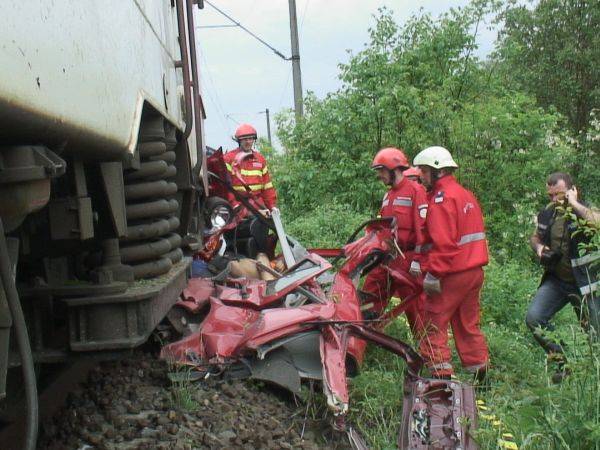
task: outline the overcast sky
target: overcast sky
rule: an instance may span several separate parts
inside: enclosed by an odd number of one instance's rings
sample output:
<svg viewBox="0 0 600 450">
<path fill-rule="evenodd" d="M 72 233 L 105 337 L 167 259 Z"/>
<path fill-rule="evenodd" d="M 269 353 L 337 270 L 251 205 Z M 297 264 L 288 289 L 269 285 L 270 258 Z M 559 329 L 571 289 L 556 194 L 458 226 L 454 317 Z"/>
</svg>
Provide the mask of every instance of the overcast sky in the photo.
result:
<svg viewBox="0 0 600 450">
<path fill-rule="evenodd" d="M 283 60 L 238 27 L 230 28 L 200 28 L 196 30 L 203 98 L 207 114 L 206 127 L 207 146 L 229 148 L 236 146 L 231 137 L 239 123 L 252 123 L 263 137 L 267 135 L 265 114 L 259 112 L 269 108 L 272 117 L 280 110 L 293 107 L 293 92 L 291 70 L 291 62 Z M 297 8 L 303 92 L 312 91 L 320 98 L 340 87 L 338 64 L 349 60 L 348 49 L 355 53 L 361 50 L 368 39 L 368 29 L 376 23 L 373 17 L 379 7 L 384 6 L 393 11 L 397 22 L 401 24 L 421 9 L 435 16 L 451 8 L 467 5 L 468 0 L 423 0 L 419 1 L 397 0 L 296 0 Z M 227 13 L 285 55 L 291 55 L 288 0 L 210 0 L 212 4 Z M 195 12 L 196 26 L 232 24 L 206 3 L 204 9 Z M 480 26 L 478 39 L 481 57 L 491 50 L 496 33 Z M 275 124 L 272 119 L 272 133 L 275 138 Z"/>
</svg>

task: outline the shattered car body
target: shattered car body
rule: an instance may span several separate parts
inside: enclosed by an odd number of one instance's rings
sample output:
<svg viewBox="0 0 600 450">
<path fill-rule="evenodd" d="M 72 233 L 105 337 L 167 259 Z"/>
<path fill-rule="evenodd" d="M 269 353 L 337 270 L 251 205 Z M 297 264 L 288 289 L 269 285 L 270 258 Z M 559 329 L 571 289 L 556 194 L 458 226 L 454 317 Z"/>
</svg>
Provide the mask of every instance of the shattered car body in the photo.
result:
<svg viewBox="0 0 600 450">
<path fill-rule="evenodd" d="M 282 386 L 299 394 L 302 379 L 322 380 L 327 402 L 334 414 L 336 427 L 347 432 L 355 448 L 365 447 L 361 439 L 345 422 L 349 399 L 347 375 L 355 372 L 363 361 L 367 341 L 380 346 L 404 359 L 407 364 L 403 420 L 398 443 L 401 448 L 453 448 L 472 449 L 476 447 L 468 432 L 476 421 L 473 389 L 454 381 L 432 380 L 419 376 L 424 361 L 410 346 L 381 332 L 386 323 L 399 314 L 420 294 L 419 286 L 405 273 L 389 273 L 414 288 L 414 293 L 390 312 L 374 321 L 364 321 L 357 284 L 362 274 L 395 256 L 394 221 L 387 219 L 371 220 L 363 237 L 343 248 L 344 263 L 329 285 L 323 282 L 332 265 L 316 253 L 307 253 L 284 273 L 275 273 L 276 279 L 269 281 L 240 278 L 227 278 L 219 285 L 209 279 L 193 278 L 177 306 L 196 316 L 207 310 L 205 318 L 181 340 L 167 345 L 162 349 L 162 357 L 176 363 L 192 367 L 202 376 L 227 372 L 238 376 L 262 379 Z"/>
</svg>

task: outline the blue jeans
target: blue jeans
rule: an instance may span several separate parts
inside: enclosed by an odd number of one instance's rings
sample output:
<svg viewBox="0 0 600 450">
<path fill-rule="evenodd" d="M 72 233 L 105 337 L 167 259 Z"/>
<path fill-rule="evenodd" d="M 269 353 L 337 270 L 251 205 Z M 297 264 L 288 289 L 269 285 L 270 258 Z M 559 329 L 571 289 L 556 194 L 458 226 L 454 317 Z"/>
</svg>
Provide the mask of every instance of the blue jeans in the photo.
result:
<svg viewBox="0 0 600 450">
<path fill-rule="evenodd" d="M 533 333 L 534 337 L 547 353 L 563 353 L 562 345 L 550 339 L 545 335 L 544 330 L 548 330 L 552 331 L 554 327 L 550 322 L 554 315 L 569 303 L 572 305 L 577 316 L 583 327 L 582 307 L 581 309 L 582 299 L 578 288 L 575 284 L 565 282 L 552 275 L 547 275 L 538 289 L 529 307 L 526 317 L 526 324 Z"/>
</svg>

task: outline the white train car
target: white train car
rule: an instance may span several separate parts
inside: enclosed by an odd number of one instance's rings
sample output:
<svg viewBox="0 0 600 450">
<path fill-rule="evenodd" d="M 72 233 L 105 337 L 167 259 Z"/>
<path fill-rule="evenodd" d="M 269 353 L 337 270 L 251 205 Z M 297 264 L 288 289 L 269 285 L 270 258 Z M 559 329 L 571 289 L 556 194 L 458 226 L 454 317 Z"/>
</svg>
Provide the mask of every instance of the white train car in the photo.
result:
<svg viewBox="0 0 600 450">
<path fill-rule="evenodd" d="M 30 0 L 3 0 L 0 17 L 0 65 L 3 69 L 0 81 L 0 140 L 27 141 L 32 138 L 58 144 L 64 142 L 68 149 L 84 159 L 106 158 L 135 152 L 143 107 L 150 107 L 183 132 L 184 126 L 183 80 L 176 4 L 169 0 L 116 0 L 101 2 L 89 0 L 64 0 L 53 2 Z"/>
<path fill-rule="evenodd" d="M 143 344 L 171 307 L 186 284 L 190 258 L 185 255 L 186 246 L 196 243 L 195 209 L 206 193 L 202 103 L 195 55 L 193 10 L 203 2 L 196 0 L 58 0 L 3 0 L 0 5 L 0 204 L 0 398 L 5 396 L 7 367 L 21 364 L 30 378 L 32 362 L 63 361 L 79 352 L 127 349 Z M 32 345 L 27 349 L 25 322 Z"/>
</svg>

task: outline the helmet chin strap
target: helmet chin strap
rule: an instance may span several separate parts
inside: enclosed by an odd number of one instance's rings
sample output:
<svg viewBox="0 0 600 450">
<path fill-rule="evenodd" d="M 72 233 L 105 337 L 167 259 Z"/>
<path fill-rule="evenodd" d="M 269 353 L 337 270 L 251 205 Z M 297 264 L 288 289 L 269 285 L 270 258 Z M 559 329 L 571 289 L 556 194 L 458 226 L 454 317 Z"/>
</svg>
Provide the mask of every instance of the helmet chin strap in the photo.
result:
<svg viewBox="0 0 600 450">
<path fill-rule="evenodd" d="M 389 169 L 387 169 L 390 177 L 390 182 L 392 187 L 396 185 L 396 175 L 395 170 Z"/>
<path fill-rule="evenodd" d="M 242 147 L 241 141 L 242 141 L 241 139 L 237 141 L 238 143 L 239 148 L 243 151 L 247 153 L 251 152 L 252 150 L 253 145 L 252 144 L 248 150 L 246 150 L 243 145 Z"/>
</svg>

